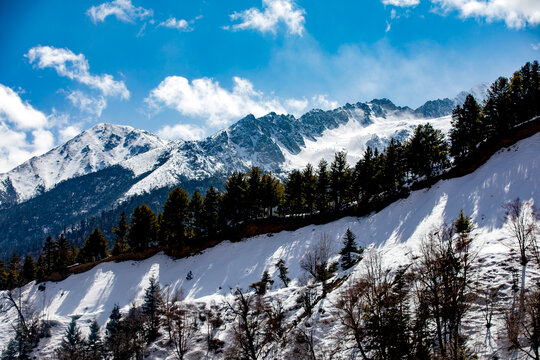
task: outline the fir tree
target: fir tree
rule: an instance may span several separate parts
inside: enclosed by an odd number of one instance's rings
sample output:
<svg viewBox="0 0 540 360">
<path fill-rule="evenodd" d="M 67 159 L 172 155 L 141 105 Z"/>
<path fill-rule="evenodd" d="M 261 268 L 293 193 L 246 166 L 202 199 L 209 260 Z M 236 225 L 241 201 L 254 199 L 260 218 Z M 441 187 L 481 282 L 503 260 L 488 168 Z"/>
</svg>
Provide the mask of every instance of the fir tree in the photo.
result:
<svg viewBox="0 0 540 360">
<path fill-rule="evenodd" d="M 28 255 L 25 259 L 25 261 L 23 267 L 23 278 L 25 279 L 25 283 L 33 280 L 36 279 L 36 265 L 34 259 L 31 255 Z"/>
<path fill-rule="evenodd" d="M 279 271 L 279 278 L 283 283 L 285 287 L 288 287 L 288 285 L 291 279 L 287 276 L 288 272 L 288 268 L 285 265 L 285 261 L 281 258 L 275 265 L 275 266 Z"/>
<path fill-rule="evenodd" d="M 136 207 L 133 213 L 131 221 L 131 225 L 128 237 L 129 245 L 134 251 L 140 251 L 154 245 L 157 240 L 158 226 L 157 218 L 153 211 L 146 205 L 142 205 L 137 207 Z"/>
<path fill-rule="evenodd" d="M 256 167 L 252 167 L 247 176 L 247 189 L 246 198 L 248 210 L 248 215 L 251 219 L 255 219 L 259 218 L 262 212 L 262 201 L 261 197 L 262 189 L 262 182 L 263 174 L 260 168 Z"/>
<path fill-rule="evenodd" d="M 144 302 L 142 306 L 142 313 L 145 317 L 147 339 L 148 343 L 154 341 L 159 335 L 159 329 L 161 321 L 160 317 L 163 298 L 160 285 L 154 277 L 150 277 L 149 284 L 145 291 Z"/>
<path fill-rule="evenodd" d="M 286 206 L 290 214 L 300 214 L 304 212 L 304 208 L 302 192 L 303 188 L 303 177 L 301 172 L 297 170 L 293 170 L 290 174 L 285 184 L 285 200 Z"/>
<path fill-rule="evenodd" d="M 196 238 L 200 238 L 203 233 L 203 222 L 204 200 L 200 192 L 197 189 L 193 194 L 189 203 L 189 220 L 190 235 Z"/>
<path fill-rule="evenodd" d="M 98 227 L 92 232 L 86 240 L 81 249 L 79 255 L 79 261 L 84 263 L 89 262 L 97 261 L 107 257 L 108 253 L 107 249 L 108 245 L 108 241 Z"/>
<path fill-rule="evenodd" d="M 184 190 L 176 186 L 170 193 L 163 207 L 162 217 L 160 223 L 160 233 L 161 237 L 160 241 L 170 249 L 179 249 L 186 245 L 186 235 L 189 224 L 189 197 L 185 190 Z"/>
<path fill-rule="evenodd" d="M 105 343 L 105 347 L 114 359 L 120 359 L 121 349 L 118 339 L 120 338 L 120 334 L 122 330 L 122 323 L 121 325 L 122 316 L 119 309 L 119 305 L 115 304 L 112 310 L 107 323 L 106 328 Z"/>
<path fill-rule="evenodd" d="M 431 179 L 438 171 L 445 169 L 448 165 L 448 145 L 444 139 L 444 135 L 439 129 L 434 129 L 432 125 L 428 123 L 426 124 L 417 126 L 411 138 L 407 141 L 406 146 L 407 162 L 411 172 L 418 177 L 424 176 Z"/>
<path fill-rule="evenodd" d="M 284 188 L 280 181 L 271 174 L 264 174 L 262 180 L 262 185 L 261 204 L 267 215 L 272 216 L 273 214 L 273 209 L 277 207 L 281 204 L 284 192 Z"/>
<path fill-rule="evenodd" d="M 330 169 L 330 188 L 335 210 L 340 210 L 343 204 L 346 200 L 349 192 L 349 168 L 347 164 L 346 157 L 346 153 L 342 151 L 335 154 L 334 160 L 331 164 Z"/>
<path fill-rule="evenodd" d="M 342 257 L 341 260 L 341 265 L 344 270 L 351 268 L 358 260 L 359 254 L 363 253 L 363 249 L 359 249 L 356 243 L 356 237 L 348 227 L 344 237 L 343 243 L 344 247 L 341 249 L 340 253 Z"/>
<path fill-rule="evenodd" d="M 257 295 L 265 295 L 268 289 L 274 282 L 271 278 L 267 270 L 266 269 L 263 273 L 260 281 L 252 284 L 251 283 L 250 288 L 254 289 Z"/>
<path fill-rule="evenodd" d="M 57 253 L 58 255 L 55 261 L 54 269 L 62 274 L 66 272 L 68 266 L 72 264 L 74 259 L 73 258 L 70 246 L 67 240 L 64 235 L 65 234 L 60 234 L 60 235 L 57 241 Z"/>
<path fill-rule="evenodd" d="M 100 333 L 100 327 L 95 319 L 90 326 L 90 331 L 86 345 L 87 350 L 86 353 L 86 360 L 99 360 L 103 358 L 103 345 Z"/>
<path fill-rule="evenodd" d="M 45 271 L 46 275 L 52 273 L 56 257 L 57 257 L 57 244 L 50 235 L 46 239 L 42 249 L 42 254 L 44 258 Z"/>
<path fill-rule="evenodd" d="M 312 165 L 308 163 L 302 173 L 303 179 L 302 183 L 303 187 L 302 192 L 303 197 L 306 211 L 312 214 L 314 209 L 316 192 L 317 179 L 314 173 L 314 170 Z"/>
<path fill-rule="evenodd" d="M 329 207 L 330 198 L 329 193 L 329 183 L 328 164 L 324 159 L 319 162 L 318 166 L 317 175 L 316 193 L 315 200 L 315 206 L 318 211 L 322 213 L 328 211 Z"/>
<path fill-rule="evenodd" d="M 127 241 L 128 241 L 129 227 L 128 221 L 125 212 L 121 212 L 120 219 L 117 226 L 111 230 L 115 236 L 114 245 L 112 251 L 112 255 L 116 256 L 127 251 L 129 247 Z"/>
<path fill-rule="evenodd" d="M 65 335 L 58 349 L 56 349 L 56 355 L 59 360 L 78 360 L 84 358 L 85 354 L 84 347 L 84 341 L 82 338 L 80 330 L 77 325 L 75 318 L 72 318 Z"/>
<path fill-rule="evenodd" d="M 450 155 L 460 158 L 464 156 L 475 149 L 477 144 L 483 140 L 483 132 L 481 120 L 481 109 L 475 100 L 473 96 L 469 94 L 466 98 L 463 107 L 457 106 L 452 115 L 452 128 L 450 132 L 451 147 L 450 148 Z"/>
<path fill-rule="evenodd" d="M 217 234 L 221 227 L 220 216 L 220 209 L 221 197 L 219 192 L 212 186 L 207 190 L 204 200 L 203 204 L 202 221 L 202 235 L 208 237 L 213 237 Z"/>
<path fill-rule="evenodd" d="M 240 172 L 234 172 L 227 180 L 225 187 L 225 192 L 223 196 L 223 201 L 221 210 L 225 218 L 229 222 L 231 226 L 235 226 L 246 219 L 246 210 L 247 206 L 246 204 L 248 184 L 245 175 Z"/>
</svg>

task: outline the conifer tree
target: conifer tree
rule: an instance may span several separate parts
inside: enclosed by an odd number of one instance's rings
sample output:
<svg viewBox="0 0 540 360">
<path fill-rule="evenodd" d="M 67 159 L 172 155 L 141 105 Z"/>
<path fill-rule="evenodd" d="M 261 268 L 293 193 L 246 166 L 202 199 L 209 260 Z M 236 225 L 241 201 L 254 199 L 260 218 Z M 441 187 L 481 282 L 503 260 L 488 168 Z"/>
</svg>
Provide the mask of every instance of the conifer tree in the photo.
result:
<svg viewBox="0 0 540 360">
<path fill-rule="evenodd" d="M 441 131 L 432 127 L 431 123 L 417 126 L 412 136 L 406 143 L 406 151 L 407 161 L 410 171 L 418 177 L 424 176 L 431 179 L 438 171 L 445 169 L 448 165 L 448 146 Z"/>
<path fill-rule="evenodd" d="M 115 237 L 114 243 L 112 251 L 112 255 L 116 256 L 127 251 L 129 247 L 127 241 L 128 243 L 129 226 L 127 218 L 125 212 L 121 212 L 120 219 L 117 226 L 111 230 Z"/>
<path fill-rule="evenodd" d="M 463 107 L 457 106 L 452 113 L 452 128 L 450 132 L 451 147 L 450 148 L 450 155 L 460 158 L 464 156 L 471 151 L 473 151 L 478 143 L 482 141 L 483 137 L 483 132 L 481 120 L 481 109 L 475 100 L 473 96 L 469 94 L 466 98 Z"/>
<path fill-rule="evenodd" d="M 162 217 L 160 223 L 160 241 L 170 249 L 179 249 L 186 245 L 187 233 L 189 222 L 189 195 L 182 189 L 176 186 L 170 193 L 163 207 Z"/>
<path fill-rule="evenodd" d="M 273 209 L 279 206 L 283 200 L 284 190 L 283 186 L 280 181 L 271 174 L 264 174 L 262 180 L 262 192 L 261 196 L 262 206 L 264 210 L 264 215 L 268 214 L 271 217 L 273 213 Z"/>
<path fill-rule="evenodd" d="M 225 187 L 225 191 L 223 198 L 222 206 L 221 210 L 224 217 L 229 223 L 231 226 L 235 226 L 246 219 L 247 195 L 247 191 L 248 187 L 247 180 L 244 174 L 240 172 L 234 172 L 227 180 Z"/>
<path fill-rule="evenodd" d="M 142 307 L 142 313 L 145 317 L 146 333 L 148 343 L 154 341 L 159 335 L 159 329 L 161 322 L 160 315 L 163 301 L 163 297 L 160 285 L 154 277 L 149 278 L 149 284 L 145 291 L 144 301 Z"/>
<path fill-rule="evenodd" d="M 265 295 L 268 289 L 274 282 L 271 278 L 268 271 L 266 269 L 263 273 L 260 281 L 252 284 L 251 283 L 250 288 L 254 289 L 257 295 Z"/>
<path fill-rule="evenodd" d="M 315 197 L 315 206 L 317 210 L 322 213 L 328 211 L 329 207 L 330 198 L 329 193 L 329 184 L 328 163 L 324 159 L 319 162 L 317 172 L 316 196 Z"/>
<path fill-rule="evenodd" d="M 57 241 L 57 253 L 58 255 L 55 261 L 54 270 L 60 272 L 62 275 L 66 271 L 68 266 L 72 264 L 74 259 L 72 255 L 71 249 L 69 244 L 67 240 L 64 235 L 65 234 L 60 234 L 60 235 Z"/>
<path fill-rule="evenodd" d="M 48 236 L 45 241 L 44 246 L 43 244 L 42 254 L 44 258 L 45 270 L 46 274 L 48 274 L 52 273 L 56 257 L 57 257 L 57 245 L 56 243 L 51 236 Z"/>
<path fill-rule="evenodd" d="M 314 173 L 314 170 L 312 165 L 308 163 L 302 173 L 303 179 L 302 183 L 303 187 L 302 192 L 304 200 L 304 204 L 306 211 L 312 214 L 314 210 L 315 202 L 316 191 L 317 179 Z"/>
<path fill-rule="evenodd" d="M 200 238 L 203 234 L 203 222 L 204 200 L 200 192 L 197 189 L 193 194 L 189 203 L 189 229 L 190 236 L 194 236 L 196 238 Z"/>
<path fill-rule="evenodd" d="M 357 261 L 360 255 L 363 251 L 363 249 L 359 249 L 356 243 L 356 237 L 348 227 L 344 236 L 343 244 L 345 246 L 341 249 L 340 253 L 342 256 L 341 261 L 341 265 L 344 270 L 348 269 L 352 267 Z"/>
<path fill-rule="evenodd" d="M 99 228 L 95 228 L 93 232 L 89 236 L 84 243 L 79 253 L 79 261 L 84 263 L 89 262 L 97 261 L 107 257 L 108 253 L 107 246 L 108 248 L 108 241 L 103 234 Z"/>
<path fill-rule="evenodd" d="M 488 98 L 483 108 L 484 120 L 487 126 L 487 130 L 491 136 L 504 134 L 508 130 L 514 125 L 514 119 L 511 112 L 511 98 L 508 78 L 503 77 L 499 77 L 491 86 L 488 92 Z"/>
<path fill-rule="evenodd" d="M 18 360 L 19 358 L 17 348 L 17 342 L 13 339 L 11 339 L 8 343 L 6 347 L 2 352 L 0 359 L 3 360 Z"/>
<path fill-rule="evenodd" d="M 22 285 L 21 280 L 22 280 L 21 265 L 21 259 L 18 254 L 14 252 L 11 259 L 8 264 L 7 271 L 7 285 L 8 289 L 12 289 L 18 287 Z"/>
<path fill-rule="evenodd" d="M 95 319 L 90 326 L 90 331 L 86 345 L 87 350 L 86 353 L 86 360 L 99 360 L 103 358 L 103 345 L 100 333 L 100 327 Z"/>
<path fill-rule="evenodd" d="M 248 210 L 248 215 L 251 219 L 255 219 L 261 216 L 262 210 L 262 199 L 261 195 L 262 191 L 262 184 L 263 174 L 260 168 L 256 167 L 252 167 L 248 173 L 247 178 L 247 190 L 246 199 Z"/>
<path fill-rule="evenodd" d="M 340 210 L 342 206 L 346 200 L 350 190 L 349 168 L 346 159 L 346 153 L 342 151 L 335 154 L 334 160 L 331 164 L 330 169 L 330 185 L 331 193 L 334 204 L 334 210 Z"/>
<path fill-rule="evenodd" d="M 26 283 L 33 280 L 36 279 L 36 265 L 34 259 L 31 255 L 27 255 L 29 256 L 26 256 L 25 261 L 23 267 L 23 277 Z"/>
<path fill-rule="evenodd" d="M 140 251 L 154 245 L 157 240 L 158 227 L 157 218 L 153 211 L 146 205 L 142 205 L 137 207 L 136 207 L 133 213 L 131 221 L 131 225 L 128 237 L 129 246 L 135 251 Z"/>
<path fill-rule="evenodd" d="M 80 329 L 79 329 L 74 318 L 73 317 L 67 329 L 64 337 L 58 349 L 56 349 L 56 355 L 59 360 L 78 360 L 84 358 L 85 354 L 84 347 L 84 341 L 81 335 Z"/>
<path fill-rule="evenodd" d="M 275 265 L 275 266 L 279 271 L 279 276 L 278 274 L 279 279 L 283 282 L 284 286 L 287 287 L 291 279 L 287 276 L 288 272 L 288 268 L 286 267 L 284 259 L 280 259 Z"/>
<path fill-rule="evenodd" d="M 304 210 L 303 198 L 302 194 L 303 186 L 303 177 L 301 172 L 297 170 L 293 170 L 290 174 L 285 184 L 285 203 L 288 210 L 290 214 L 301 214 Z"/>
<path fill-rule="evenodd" d="M 213 237 L 217 234 L 221 227 L 220 214 L 221 194 L 212 186 L 210 186 L 207 191 L 204 200 L 203 204 L 202 219 L 202 235 L 208 237 Z"/>
<path fill-rule="evenodd" d="M 120 338 L 120 334 L 122 330 L 122 323 L 121 325 L 122 316 L 120 312 L 119 305 L 115 304 L 112 310 L 108 321 L 106 325 L 105 346 L 106 350 L 111 354 L 114 359 L 119 359 L 121 354 L 121 349 L 120 344 L 118 340 Z"/>
<path fill-rule="evenodd" d="M 392 138 L 385 151 L 385 160 L 382 171 L 382 176 L 381 181 L 383 189 L 391 195 L 397 194 L 402 190 L 405 183 L 406 174 L 405 173 L 405 158 L 403 146 L 399 141 Z"/>
</svg>

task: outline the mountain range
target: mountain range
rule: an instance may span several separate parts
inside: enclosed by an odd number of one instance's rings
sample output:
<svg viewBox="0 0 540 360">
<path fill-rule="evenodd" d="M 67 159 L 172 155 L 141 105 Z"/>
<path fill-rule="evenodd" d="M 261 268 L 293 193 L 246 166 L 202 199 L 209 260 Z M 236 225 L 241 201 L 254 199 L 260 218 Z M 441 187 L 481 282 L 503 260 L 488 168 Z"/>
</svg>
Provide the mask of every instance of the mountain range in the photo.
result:
<svg viewBox="0 0 540 360">
<path fill-rule="evenodd" d="M 84 238 L 94 225 L 100 224 L 99 217 L 118 215 L 121 210 L 127 213 L 135 206 L 145 202 L 158 211 L 169 190 L 178 185 L 190 193 L 197 189 L 203 192 L 210 184 L 220 188 L 229 174 L 235 171 L 243 171 L 253 166 L 272 172 L 283 179 L 291 169 L 304 167 L 308 163 L 316 164 L 322 157 L 330 161 L 336 151 L 346 150 L 350 164 L 357 161 L 368 145 L 382 150 L 392 138 L 405 140 L 418 124 L 429 122 L 446 133 L 450 129 L 451 111 L 470 93 L 478 99 L 484 99 L 488 88 L 488 83 L 480 83 L 467 92 L 462 92 L 454 98 L 430 101 L 416 109 L 397 106 L 387 99 L 375 99 L 366 103 L 347 104 L 334 110 L 312 110 L 299 117 L 271 113 L 259 118 L 249 115 L 230 126 L 205 139 L 197 141 L 166 141 L 146 131 L 126 126 L 107 124 L 96 125 L 43 155 L 33 158 L 0 176 L 0 227 L 4 230 L 0 238 L 0 245 L 6 257 L 14 250 L 34 251 L 39 249 L 44 238 L 62 232 L 76 234 L 75 240 Z"/>
</svg>

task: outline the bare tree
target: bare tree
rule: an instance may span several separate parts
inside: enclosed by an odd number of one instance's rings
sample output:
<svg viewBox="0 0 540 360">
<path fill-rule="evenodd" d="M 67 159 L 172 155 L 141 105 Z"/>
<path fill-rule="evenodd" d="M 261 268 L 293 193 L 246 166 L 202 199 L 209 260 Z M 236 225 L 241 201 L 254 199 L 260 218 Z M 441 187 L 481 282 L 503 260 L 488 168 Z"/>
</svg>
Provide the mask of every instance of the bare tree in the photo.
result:
<svg viewBox="0 0 540 360">
<path fill-rule="evenodd" d="M 337 262 L 333 263 L 329 263 L 332 253 L 331 254 L 332 246 L 332 241 L 328 235 L 324 233 L 320 237 L 316 243 L 312 245 L 310 249 L 306 252 L 300 261 L 301 268 L 311 275 L 316 281 L 322 282 L 323 288 L 323 296 L 326 296 L 326 281 L 331 278 L 337 269 Z"/>
<path fill-rule="evenodd" d="M 509 343 L 508 349 L 510 352 L 515 351 L 521 354 L 523 358 L 528 358 L 536 360 L 540 360 L 540 287 L 536 287 L 534 291 L 529 292 L 524 298 L 524 307 L 521 309 L 516 309 L 513 307 L 508 311 L 505 318 L 506 332 L 507 339 Z"/>
<path fill-rule="evenodd" d="M 519 261 L 522 268 L 520 294 L 520 306 L 523 306 L 526 284 L 526 268 L 529 261 L 529 254 L 532 253 L 540 265 L 537 240 L 537 222 L 540 218 L 540 215 L 534 207 L 522 202 L 518 197 L 516 199 L 503 205 L 505 212 L 505 225 L 512 239 L 518 247 L 520 257 Z"/>
<path fill-rule="evenodd" d="M 195 309 L 184 304 L 180 304 L 174 311 L 173 315 L 171 335 L 170 340 L 174 347 L 175 355 L 178 360 L 183 360 L 194 344 L 198 329 L 197 313 Z"/>
<path fill-rule="evenodd" d="M 253 294 L 245 293 L 240 289 L 234 290 L 234 302 L 227 305 L 234 315 L 235 321 L 232 330 L 233 333 L 231 346 L 228 349 L 229 356 L 252 360 L 264 358 L 269 351 L 269 340 L 266 335 L 267 325 L 266 316 L 267 306 L 263 297 Z"/>
<path fill-rule="evenodd" d="M 470 250 L 472 239 L 463 232 L 456 235 L 454 231 L 455 227 L 444 226 L 431 232 L 421 245 L 421 251 L 417 263 L 416 273 L 418 277 L 420 289 L 420 295 L 429 308 L 429 317 L 435 324 L 435 348 L 441 358 L 460 359 L 468 352 L 465 343 L 466 338 L 462 331 L 462 322 L 465 315 L 469 310 L 474 296 L 471 278 L 471 270 L 474 257 Z"/>
</svg>

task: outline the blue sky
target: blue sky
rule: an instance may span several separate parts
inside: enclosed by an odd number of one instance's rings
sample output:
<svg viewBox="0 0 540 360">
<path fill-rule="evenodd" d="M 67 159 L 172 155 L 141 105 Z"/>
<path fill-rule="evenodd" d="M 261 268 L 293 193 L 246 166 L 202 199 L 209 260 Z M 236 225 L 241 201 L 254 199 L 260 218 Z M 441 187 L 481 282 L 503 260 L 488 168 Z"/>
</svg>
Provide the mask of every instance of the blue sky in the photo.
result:
<svg viewBox="0 0 540 360">
<path fill-rule="evenodd" d="M 482 81 L 492 82 L 499 75 L 508 76 L 526 62 L 540 58 L 540 0 L 335 0 L 331 2 L 310 0 L 169 0 L 46 0 L 0 1 L 0 171 L 5 171 L 35 155 L 40 154 L 99 122 L 123 124 L 152 131 L 163 137 L 191 139 L 209 135 L 250 113 L 260 116 L 271 111 L 300 115 L 312 108 L 330 108 L 347 103 L 386 97 L 400 105 L 415 107 L 430 99 L 452 97 Z"/>
</svg>

